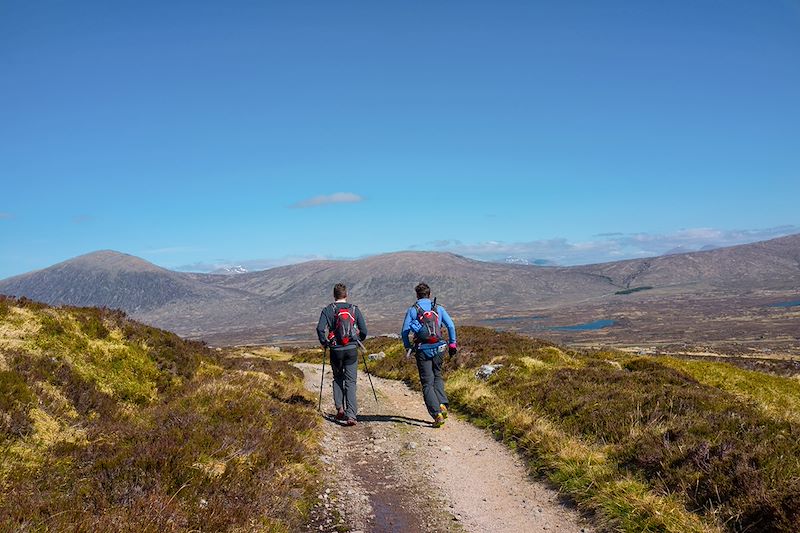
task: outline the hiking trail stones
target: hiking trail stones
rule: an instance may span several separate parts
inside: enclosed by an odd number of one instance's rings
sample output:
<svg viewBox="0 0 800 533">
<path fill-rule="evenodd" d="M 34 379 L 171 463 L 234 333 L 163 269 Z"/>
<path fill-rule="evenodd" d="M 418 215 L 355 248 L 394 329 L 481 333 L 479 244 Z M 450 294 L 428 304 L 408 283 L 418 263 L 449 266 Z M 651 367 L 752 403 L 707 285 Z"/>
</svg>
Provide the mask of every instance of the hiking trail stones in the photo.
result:
<svg viewBox="0 0 800 533">
<path fill-rule="evenodd" d="M 475 372 L 475 377 L 482 380 L 486 380 L 503 366 L 502 364 L 487 364 L 482 366 Z"/>
</svg>

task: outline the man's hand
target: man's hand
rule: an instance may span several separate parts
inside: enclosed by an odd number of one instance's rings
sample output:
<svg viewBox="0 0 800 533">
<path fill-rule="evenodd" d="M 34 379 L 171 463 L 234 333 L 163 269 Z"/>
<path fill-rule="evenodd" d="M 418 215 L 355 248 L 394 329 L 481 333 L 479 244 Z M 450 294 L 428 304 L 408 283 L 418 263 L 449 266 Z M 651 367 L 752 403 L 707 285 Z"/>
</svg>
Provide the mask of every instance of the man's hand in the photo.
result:
<svg viewBox="0 0 800 533">
<path fill-rule="evenodd" d="M 448 347 L 448 352 L 450 356 L 452 356 L 456 355 L 457 351 L 457 344 L 455 343 L 450 343 Z"/>
</svg>

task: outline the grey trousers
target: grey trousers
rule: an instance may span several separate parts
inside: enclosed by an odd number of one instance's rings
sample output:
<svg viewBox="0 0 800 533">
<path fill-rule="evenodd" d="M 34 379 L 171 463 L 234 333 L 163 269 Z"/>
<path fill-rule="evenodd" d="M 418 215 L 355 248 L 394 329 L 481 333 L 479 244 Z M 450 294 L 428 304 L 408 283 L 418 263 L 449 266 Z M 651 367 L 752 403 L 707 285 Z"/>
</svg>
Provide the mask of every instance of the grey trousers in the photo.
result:
<svg viewBox="0 0 800 533">
<path fill-rule="evenodd" d="M 356 419 L 358 410 L 357 406 L 356 387 L 358 360 L 358 356 L 357 347 L 339 350 L 333 349 L 330 352 L 330 362 L 334 377 L 333 384 L 333 396 L 335 405 L 337 409 L 343 408 L 348 418 Z"/>
<path fill-rule="evenodd" d="M 448 405 L 448 400 L 444 390 L 444 382 L 442 376 L 443 355 L 438 355 L 431 359 L 426 359 L 424 355 L 417 353 L 416 360 L 425 404 L 431 417 L 435 419 L 440 410 L 440 404 Z"/>
</svg>

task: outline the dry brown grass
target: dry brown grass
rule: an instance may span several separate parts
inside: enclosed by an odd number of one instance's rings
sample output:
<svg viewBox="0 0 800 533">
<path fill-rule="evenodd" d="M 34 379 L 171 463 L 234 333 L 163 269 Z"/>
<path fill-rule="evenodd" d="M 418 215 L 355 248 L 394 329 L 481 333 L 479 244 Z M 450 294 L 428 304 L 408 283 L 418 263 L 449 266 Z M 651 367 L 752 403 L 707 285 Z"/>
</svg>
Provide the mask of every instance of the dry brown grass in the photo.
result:
<svg viewBox="0 0 800 533">
<path fill-rule="evenodd" d="M 0 486 L 0 530 L 37 531 L 295 531 L 304 526 L 317 492 L 319 423 L 311 399 L 302 384 L 302 373 L 285 363 L 258 358 L 258 363 L 222 357 L 204 346 L 131 321 L 117 311 L 69 308 L 57 309 L 3 298 L 0 302 L 0 327 L 4 338 L 20 341 L 1 345 L 7 367 L 0 374 Z"/>
<path fill-rule="evenodd" d="M 800 427 L 792 415 L 782 412 L 800 400 L 794 380 L 748 372 L 716 363 L 664 361 L 611 351 L 575 351 L 519 336 L 480 328 L 465 328 L 459 332 L 460 354 L 446 362 L 448 393 L 453 404 L 478 424 L 489 428 L 528 458 L 533 470 L 555 482 L 583 508 L 592 509 L 607 528 L 629 531 L 697 531 L 720 528 L 736 531 L 800 531 Z M 381 339 L 367 345 L 372 350 L 382 349 L 388 357 L 371 367 L 376 374 L 401 379 L 418 386 L 415 366 L 402 358 L 400 341 Z M 473 377 L 477 366 L 494 361 L 502 362 L 504 367 L 485 383 Z"/>
</svg>

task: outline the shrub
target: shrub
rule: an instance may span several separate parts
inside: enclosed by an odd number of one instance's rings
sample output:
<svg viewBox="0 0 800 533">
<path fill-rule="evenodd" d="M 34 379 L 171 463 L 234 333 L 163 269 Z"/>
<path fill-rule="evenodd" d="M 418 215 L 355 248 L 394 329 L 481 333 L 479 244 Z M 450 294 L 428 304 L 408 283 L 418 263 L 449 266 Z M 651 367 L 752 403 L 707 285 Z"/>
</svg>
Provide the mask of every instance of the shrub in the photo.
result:
<svg viewBox="0 0 800 533">
<path fill-rule="evenodd" d="M 26 383 L 46 382 L 57 387 L 68 399 L 76 411 L 84 417 L 99 416 L 106 418 L 115 416 L 117 409 L 117 404 L 110 395 L 99 390 L 95 383 L 77 373 L 74 368 L 62 360 L 53 357 L 41 356 L 34 356 L 17 351 L 11 358 L 11 363 L 16 372 L 25 379 Z"/>
<path fill-rule="evenodd" d="M 30 431 L 32 423 L 28 412 L 36 405 L 36 398 L 24 381 L 17 373 L 9 371 L 0 371 L 0 410 L 0 439 L 15 438 L 23 436 Z"/>
<path fill-rule="evenodd" d="M 246 530 L 295 531 L 301 529 L 316 499 L 320 426 L 310 395 L 303 389 L 302 372 L 287 364 L 273 361 L 223 362 L 205 346 L 129 320 L 120 313 L 83 308 L 48 308 L 31 303 L 24 320 L 35 321 L 39 331 L 17 350 L 3 354 L 11 370 L 0 372 L 0 440 L 12 440 L 0 446 L 0 531 L 239 531 Z M 136 391 L 152 391 L 152 401 L 137 401 Z M 8 306 L 29 306 L 9 299 Z"/>
<path fill-rule="evenodd" d="M 798 400 L 773 397 L 777 392 L 796 395 L 796 384 L 783 378 L 730 369 L 717 363 L 663 361 L 605 350 L 570 351 L 546 342 L 479 328 L 459 328 L 460 355 L 446 362 L 448 393 L 454 405 L 507 440 L 528 457 L 535 469 L 555 482 L 582 505 L 595 510 L 610 529 L 679 531 L 712 528 L 719 524 L 732 531 L 800 531 L 800 425 L 796 416 L 780 413 Z M 372 349 L 380 347 L 388 356 L 371 367 L 376 374 L 418 382 L 414 362 L 403 360 L 400 341 L 373 340 Z M 485 382 L 474 379 L 475 367 L 496 360 L 505 366 Z"/>
<path fill-rule="evenodd" d="M 30 525 L 47 518 L 52 509 L 70 509 L 70 513 L 47 522 L 56 529 L 80 522 L 89 530 L 97 530 L 119 519 L 127 528 L 151 523 L 154 531 L 171 524 L 167 529 L 202 529 L 225 531 L 266 517 L 298 528 L 309 508 L 295 506 L 290 494 L 303 494 L 309 501 L 316 476 L 315 465 L 308 459 L 316 456 L 316 439 L 311 437 L 319 424 L 308 398 L 302 406 L 285 403 L 273 396 L 282 390 L 256 376 L 235 372 L 224 377 L 196 381 L 172 401 L 149 408 L 133 420 L 108 419 L 91 427 L 87 447 L 62 447 L 54 452 L 56 463 L 72 465 L 60 468 L 42 468 L 31 477 L 21 480 L 0 508 L 7 522 Z M 146 522 L 137 515 L 149 508 Z"/>
<path fill-rule="evenodd" d="M 105 326 L 100 310 L 83 308 L 74 310 L 73 313 L 77 320 L 81 332 L 88 337 L 94 339 L 106 339 L 110 333 L 109 329 Z"/>
</svg>

